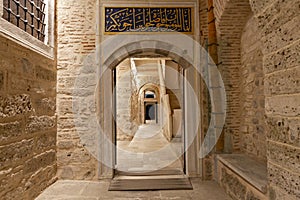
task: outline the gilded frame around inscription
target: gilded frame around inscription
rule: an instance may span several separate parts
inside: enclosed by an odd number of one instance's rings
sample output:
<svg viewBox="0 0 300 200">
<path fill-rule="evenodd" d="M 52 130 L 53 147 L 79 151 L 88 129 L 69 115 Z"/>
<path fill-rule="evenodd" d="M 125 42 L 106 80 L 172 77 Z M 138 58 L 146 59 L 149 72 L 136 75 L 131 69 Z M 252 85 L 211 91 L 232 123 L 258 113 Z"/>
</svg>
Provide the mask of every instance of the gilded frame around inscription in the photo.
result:
<svg viewBox="0 0 300 200">
<path fill-rule="evenodd" d="M 195 27 L 194 18 L 195 17 L 194 12 L 194 7 L 190 6 L 144 6 L 104 6 L 102 11 L 103 15 L 103 24 L 102 31 L 104 35 L 108 35 L 125 34 L 167 34 L 177 33 L 179 32 L 183 34 L 194 34 Z M 180 9 L 188 9 L 190 10 L 190 14 L 189 19 L 190 20 L 189 24 L 191 25 L 190 29 L 192 29 L 189 31 L 175 31 L 177 30 L 171 31 L 162 31 L 163 29 L 159 29 L 160 31 L 137 31 L 109 32 L 106 31 L 106 9 L 115 9 L 113 8 L 122 9 L 127 9 L 125 8 L 134 9 Z"/>
</svg>

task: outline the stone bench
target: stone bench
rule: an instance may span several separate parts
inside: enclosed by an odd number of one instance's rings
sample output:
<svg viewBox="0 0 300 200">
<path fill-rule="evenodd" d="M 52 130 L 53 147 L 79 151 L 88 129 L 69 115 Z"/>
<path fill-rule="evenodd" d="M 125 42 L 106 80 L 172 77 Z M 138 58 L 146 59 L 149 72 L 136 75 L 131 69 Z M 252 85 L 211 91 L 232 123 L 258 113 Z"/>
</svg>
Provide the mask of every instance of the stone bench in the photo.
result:
<svg viewBox="0 0 300 200">
<path fill-rule="evenodd" d="M 267 183 L 268 185 L 267 176 L 267 167 L 266 163 L 256 160 L 244 154 L 221 154 L 217 156 L 217 175 L 219 184 L 225 189 L 227 193 L 235 199 L 267 199 Z"/>
</svg>

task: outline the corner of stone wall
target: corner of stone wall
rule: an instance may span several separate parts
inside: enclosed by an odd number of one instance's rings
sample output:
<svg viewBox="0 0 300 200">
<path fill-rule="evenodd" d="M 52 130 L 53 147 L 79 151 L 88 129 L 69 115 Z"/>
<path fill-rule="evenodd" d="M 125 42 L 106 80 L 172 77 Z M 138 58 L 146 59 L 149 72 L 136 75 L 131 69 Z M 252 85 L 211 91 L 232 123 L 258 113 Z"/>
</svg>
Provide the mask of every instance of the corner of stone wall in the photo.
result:
<svg viewBox="0 0 300 200">
<path fill-rule="evenodd" d="M 57 124 L 56 115 L 56 69 L 54 61 L 39 54 L 23 47 L 10 40 L 0 36 L 0 134 L 0 196 L 7 199 L 19 199 L 21 194 L 23 199 L 33 199 L 46 188 L 56 180 L 56 134 Z"/>
<path fill-rule="evenodd" d="M 261 39 L 262 43 L 264 60 L 264 76 L 265 82 L 264 86 L 265 96 L 265 112 L 267 124 L 269 130 L 267 136 L 268 141 L 267 146 L 268 175 L 270 190 L 269 199 L 296 199 L 300 197 L 299 188 L 300 183 L 299 174 L 299 153 L 300 155 L 299 145 L 300 113 L 299 109 L 300 103 L 300 83 L 299 79 L 300 75 L 299 58 L 300 37 L 299 30 L 299 10 L 300 2 L 297 0 L 284 1 L 278 0 L 273 1 L 269 0 L 260 1 L 250 0 L 251 6 L 262 33 Z"/>
</svg>

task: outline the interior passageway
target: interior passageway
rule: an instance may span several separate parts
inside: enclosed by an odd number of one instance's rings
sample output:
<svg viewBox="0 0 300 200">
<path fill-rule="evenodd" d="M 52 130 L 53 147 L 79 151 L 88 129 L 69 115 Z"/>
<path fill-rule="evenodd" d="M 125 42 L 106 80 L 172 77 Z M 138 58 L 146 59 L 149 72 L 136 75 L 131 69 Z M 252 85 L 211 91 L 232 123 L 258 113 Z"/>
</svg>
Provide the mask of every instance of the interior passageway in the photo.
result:
<svg viewBox="0 0 300 200">
<path fill-rule="evenodd" d="M 183 146 L 184 136 L 182 128 L 182 111 L 183 106 L 181 101 L 183 93 L 182 68 L 169 58 L 132 57 L 125 60 L 118 65 L 114 71 L 115 101 L 115 110 L 116 149 L 116 161 L 115 166 L 116 170 L 116 174 L 130 173 L 175 174 L 184 174 L 184 153 Z"/>
<path fill-rule="evenodd" d="M 147 172 L 151 172 L 159 170 L 162 170 L 166 173 L 178 173 L 183 172 L 182 147 L 181 140 L 169 142 L 163 135 L 159 125 L 153 124 L 144 124 L 139 127 L 135 135 L 131 141 L 117 141 L 118 150 L 117 157 L 117 169 L 124 172 L 136 172 L 140 173 Z"/>
</svg>

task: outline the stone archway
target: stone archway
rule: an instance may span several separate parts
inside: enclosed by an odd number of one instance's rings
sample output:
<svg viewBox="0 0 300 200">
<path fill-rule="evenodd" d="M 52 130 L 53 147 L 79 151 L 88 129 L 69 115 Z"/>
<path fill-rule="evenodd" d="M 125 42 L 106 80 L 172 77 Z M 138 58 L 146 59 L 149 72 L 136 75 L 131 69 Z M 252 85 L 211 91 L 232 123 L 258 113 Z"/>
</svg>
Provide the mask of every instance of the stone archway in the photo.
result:
<svg viewBox="0 0 300 200">
<path fill-rule="evenodd" d="M 103 111 L 98 112 L 100 113 L 107 113 L 100 117 L 101 122 L 103 129 L 102 139 L 100 138 L 102 144 L 110 141 L 111 145 L 100 147 L 103 155 L 108 156 L 107 162 L 114 163 L 114 149 L 113 145 L 114 137 L 114 127 L 111 116 L 107 114 L 108 113 L 113 113 L 112 106 L 112 102 L 113 96 L 111 92 L 112 88 L 109 86 L 108 88 L 106 83 L 112 82 L 112 75 L 111 70 L 125 59 L 131 57 L 138 56 L 136 55 L 166 57 L 171 58 L 185 69 L 191 68 L 195 60 L 186 54 L 191 50 L 190 48 L 194 41 L 184 42 L 183 49 L 173 45 L 174 42 L 161 41 L 156 39 L 149 40 L 143 40 L 143 37 L 139 40 L 134 37 L 137 41 L 124 44 L 119 44 L 115 46 L 111 44 L 114 50 L 109 53 L 106 51 L 102 58 L 103 62 L 102 68 L 106 68 L 102 75 L 99 85 L 103 86 L 98 87 L 99 97 L 104 100 L 98 105 L 98 109 Z M 189 135 L 188 142 L 192 146 L 187 150 L 187 163 L 194 163 L 189 165 L 187 172 L 190 176 L 201 176 L 200 171 L 201 165 L 195 165 L 195 163 L 199 163 L 198 158 L 194 155 L 197 155 L 197 151 L 200 141 L 194 141 L 195 136 Z M 114 172 L 113 169 L 100 162 L 99 163 L 99 175 L 102 177 L 112 177 Z M 201 116 L 192 116 L 198 114 L 195 112 L 189 112 L 190 115 L 186 117 L 186 121 L 194 121 L 191 119 L 199 119 Z M 195 110 L 195 108 L 186 108 L 190 110 Z M 195 55 L 192 49 L 191 55 Z M 195 77 L 191 72 L 191 77 Z M 201 133 L 195 132 L 196 135 Z M 99 69 L 100 72 L 103 69 Z M 104 158 L 98 158 L 101 160 Z M 162 36 L 165 38 L 166 35 Z"/>
<path fill-rule="evenodd" d="M 216 3 L 215 1 L 215 7 L 214 11 L 216 15 L 216 27 L 218 31 L 219 55 L 219 59 L 221 63 L 220 70 L 224 81 L 228 102 L 227 116 L 225 128 L 224 127 L 225 140 L 229 141 L 225 147 L 225 151 L 238 151 L 241 149 L 240 144 L 240 127 L 241 121 L 239 116 L 240 104 L 240 81 L 241 55 L 241 35 L 248 19 L 251 14 L 251 10 L 249 0 L 231 0 L 227 1 L 223 0 Z"/>
<path fill-rule="evenodd" d="M 74 97 L 79 100 L 85 101 L 90 99 L 95 101 L 95 107 L 84 104 L 78 104 L 78 101 L 74 102 L 73 109 L 84 111 L 83 114 L 79 111 L 75 117 L 75 122 L 79 127 L 78 131 L 81 141 L 84 146 L 97 161 L 97 173 L 99 178 L 109 178 L 113 177 L 115 165 L 115 145 L 114 106 L 113 81 L 114 77 L 112 72 L 117 65 L 127 58 L 137 56 L 151 56 L 166 57 L 171 59 L 178 64 L 185 70 L 184 75 L 185 80 L 184 93 L 184 119 L 183 124 L 187 124 L 187 126 L 183 126 L 186 140 L 184 149 L 187 168 L 186 169 L 187 174 L 192 177 L 197 177 L 202 176 L 202 160 L 214 147 L 221 132 L 225 116 L 226 99 L 225 95 L 224 86 L 219 73 L 213 66 L 209 68 L 215 79 L 210 80 L 215 87 L 213 93 L 210 94 L 212 105 L 212 115 L 208 132 L 205 137 L 200 131 L 202 113 L 201 112 L 203 104 L 199 104 L 201 96 L 199 92 L 201 87 L 200 76 L 202 72 L 202 66 L 199 55 L 207 52 L 195 41 L 186 35 L 171 33 L 173 34 L 143 35 L 119 35 L 110 39 L 105 40 L 97 49 L 94 54 L 89 55 L 85 60 L 82 76 L 78 77 L 75 84 Z M 82 82 L 88 77 L 90 87 L 81 90 Z M 95 70 L 90 70 L 91 66 L 96 57 L 98 60 L 98 64 Z"/>
<path fill-rule="evenodd" d="M 159 104 L 160 96 L 160 91 L 158 86 L 154 84 L 150 83 L 149 83 L 144 85 L 139 89 L 138 96 L 138 109 L 139 119 L 139 123 L 142 124 L 146 123 L 145 119 L 146 120 L 152 120 L 150 119 L 146 119 L 147 114 L 147 108 L 146 110 L 147 104 L 149 109 L 153 108 L 155 111 L 153 110 L 155 113 L 148 113 L 148 117 L 152 118 L 153 116 L 156 123 L 158 122 L 157 105 Z M 146 98 L 145 93 L 147 91 L 154 91 L 152 92 L 156 95 L 152 98 Z M 148 110 L 148 112 L 150 112 L 150 110 Z M 154 114 L 154 116 L 151 115 Z"/>
</svg>

